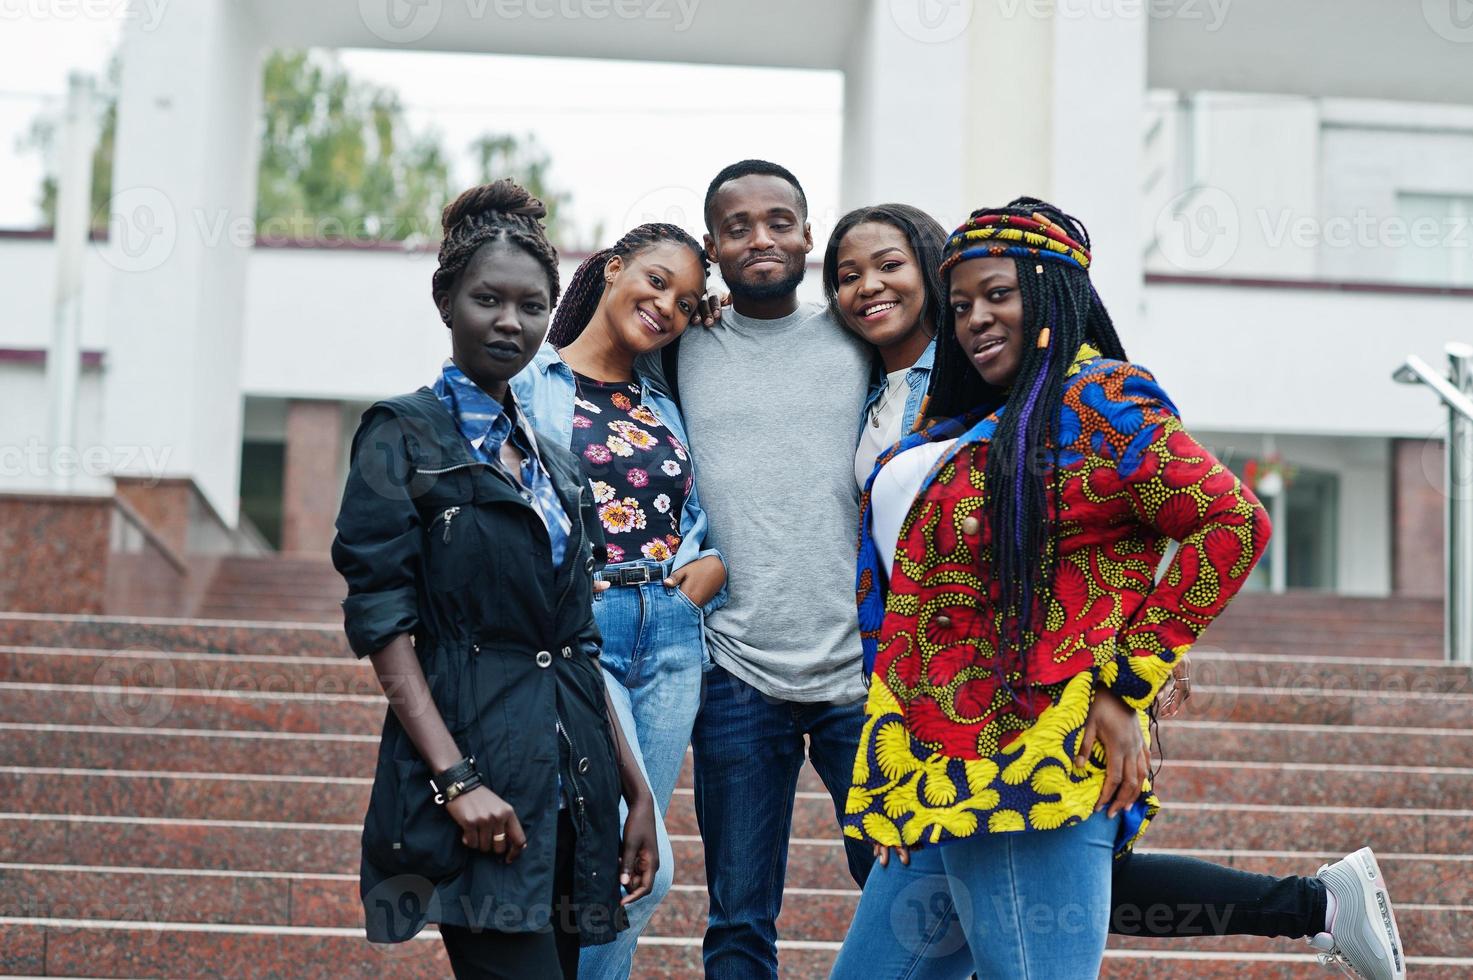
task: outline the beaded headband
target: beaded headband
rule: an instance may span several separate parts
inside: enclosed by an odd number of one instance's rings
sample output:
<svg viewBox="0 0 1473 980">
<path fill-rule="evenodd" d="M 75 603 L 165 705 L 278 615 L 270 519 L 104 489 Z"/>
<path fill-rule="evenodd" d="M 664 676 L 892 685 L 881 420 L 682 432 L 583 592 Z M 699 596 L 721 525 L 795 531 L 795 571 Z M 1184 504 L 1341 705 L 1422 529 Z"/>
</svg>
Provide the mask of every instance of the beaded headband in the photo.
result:
<svg viewBox="0 0 1473 980">
<path fill-rule="evenodd" d="M 972 216 L 952 234 L 946 245 L 947 250 L 957 249 L 942 262 L 938 270 L 943 276 L 957 264 L 968 259 L 993 256 L 1010 256 L 1058 261 L 1088 271 L 1091 260 L 1088 250 L 1045 216 L 1035 213 L 1029 216 L 980 213 Z"/>
</svg>

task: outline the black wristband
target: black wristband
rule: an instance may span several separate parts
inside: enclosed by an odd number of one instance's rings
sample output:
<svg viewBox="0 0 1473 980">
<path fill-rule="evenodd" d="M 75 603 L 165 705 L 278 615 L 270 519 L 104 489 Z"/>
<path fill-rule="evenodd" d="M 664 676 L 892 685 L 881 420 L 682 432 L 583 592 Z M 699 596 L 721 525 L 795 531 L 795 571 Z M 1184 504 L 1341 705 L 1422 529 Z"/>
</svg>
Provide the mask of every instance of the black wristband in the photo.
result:
<svg viewBox="0 0 1473 980">
<path fill-rule="evenodd" d="M 435 776 L 431 781 L 435 789 L 443 791 L 444 788 L 456 782 L 462 782 L 474 775 L 478 775 L 474 757 L 468 757 L 462 759 Z"/>
</svg>

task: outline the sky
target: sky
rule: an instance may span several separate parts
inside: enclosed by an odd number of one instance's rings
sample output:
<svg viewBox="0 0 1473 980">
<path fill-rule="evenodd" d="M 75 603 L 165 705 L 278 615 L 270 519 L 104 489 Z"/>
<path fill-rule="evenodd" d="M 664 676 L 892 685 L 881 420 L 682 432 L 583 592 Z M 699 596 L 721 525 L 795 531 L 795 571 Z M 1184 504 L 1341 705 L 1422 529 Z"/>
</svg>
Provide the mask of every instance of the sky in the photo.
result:
<svg viewBox="0 0 1473 980">
<path fill-rule="evenodd" d="M 589 240 L 601 226 L 607 238 L 645 220 L 668 220 L 698 231 L 701 200 L 708 180 L 725 164 L 749 155 L 772 159 L 790 168 L 804 184 L 819 243 L 837 218 L 843 82 L 839 73 L 730 67 L 344 49 L 335 55 L 354 76 L 399 91 L 414 130 L 436 130 L 455 159 L 457 183 L 468 184 L 474 175 L 466 147 L 482 132 L 530 133 L 552 158 L 551 181 L 574 196 L 566 212 L 579 236 Z M 38 112 L 61 107 L 70 70 L 100 74 L 121 36 L 122 20 L 9 15 L 0 24 L 0 228 L 34 228 L 40 219 L 35 204 L 44 164 L 35 152 L 18 152 L 17 145 Z"/>
</svg>

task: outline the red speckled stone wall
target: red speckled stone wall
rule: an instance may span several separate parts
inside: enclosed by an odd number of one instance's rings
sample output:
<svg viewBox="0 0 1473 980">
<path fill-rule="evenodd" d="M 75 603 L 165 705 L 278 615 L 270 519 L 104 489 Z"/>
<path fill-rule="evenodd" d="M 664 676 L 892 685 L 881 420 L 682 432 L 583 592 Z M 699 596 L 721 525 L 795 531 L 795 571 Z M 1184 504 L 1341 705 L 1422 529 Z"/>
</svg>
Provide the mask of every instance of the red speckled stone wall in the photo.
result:
<svg viewBox="0 0 1473 980">
<path fill-rule="evenodd" d="M 113 502 L 108 498 L 31 495 L 0 496 L 0 609 L 15 611 L 95 613 L 104 612 Z"/>
</svg>

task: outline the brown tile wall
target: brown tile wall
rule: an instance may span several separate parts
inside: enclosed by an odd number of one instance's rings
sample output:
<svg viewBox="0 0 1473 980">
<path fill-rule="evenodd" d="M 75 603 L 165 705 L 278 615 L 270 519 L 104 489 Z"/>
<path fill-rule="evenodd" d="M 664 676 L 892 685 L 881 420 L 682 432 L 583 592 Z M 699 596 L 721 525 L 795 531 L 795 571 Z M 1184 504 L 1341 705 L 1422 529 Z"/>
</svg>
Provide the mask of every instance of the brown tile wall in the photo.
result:
<svg viewBox="0 0 1473 980">
<path fill-rule="evenodd" d="M 327 556 L 334 534 L 334 523 L 341 493 L 339 470 L 343 433 L 341 403 L 334 401 L 292 400 L 288 406 L 283 494 L 282 553 Z"/>
<path fill-rule="evenodd" d="M 1445 587 L 1444 537 L 1445 533 L 1444 450 L 1441 440 L 1394 440 L 1393 445 L 1393 590 L 1399 596 L 1442 597 Z"/>
</svg>

